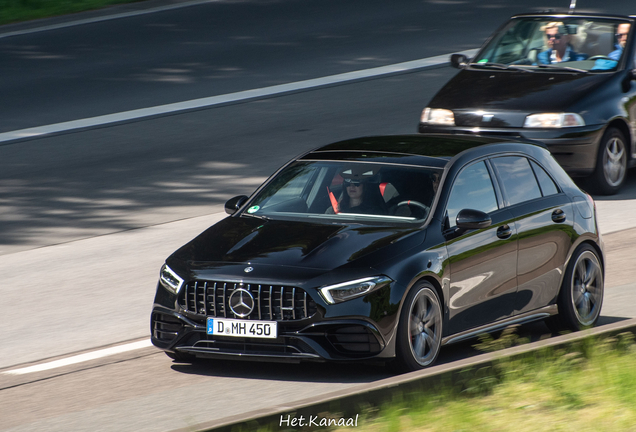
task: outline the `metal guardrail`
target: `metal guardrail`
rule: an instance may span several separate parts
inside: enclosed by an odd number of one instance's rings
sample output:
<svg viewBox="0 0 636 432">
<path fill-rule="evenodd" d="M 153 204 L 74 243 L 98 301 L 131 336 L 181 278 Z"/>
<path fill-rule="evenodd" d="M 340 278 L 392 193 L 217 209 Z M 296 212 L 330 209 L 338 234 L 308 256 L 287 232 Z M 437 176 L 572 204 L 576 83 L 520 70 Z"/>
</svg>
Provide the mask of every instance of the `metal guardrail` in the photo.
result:
<svg viewBox="0 0 636 432">
<path fill-rule="evenodd" d="M 483 354 L 466 359 L 368 383 L 314 397 L 304 399 L 288 405 L 279 405 L 176 430 L 171 432 L 222 432 L 236 430 L 252 430 L 265 425 L 278 424 L 282 416 L 296 418 L 314 416 L 319 413 L 336 412 L 344 417 L 348 414 L 360 412 L 361 407 L 372 405 L 377 406 L 394 399 L 396 395 L 419 390 L 436 385 L 468 369 L 478 369 L 487 367 L 499 360 L 521 356 L 545 348 L 559 348 L 595 336 L 611 336 L 626 332 L 636 333 L 636 319 L 629 319 L 583 331 L 559 336 L 490 353 Z"/>
</svg>

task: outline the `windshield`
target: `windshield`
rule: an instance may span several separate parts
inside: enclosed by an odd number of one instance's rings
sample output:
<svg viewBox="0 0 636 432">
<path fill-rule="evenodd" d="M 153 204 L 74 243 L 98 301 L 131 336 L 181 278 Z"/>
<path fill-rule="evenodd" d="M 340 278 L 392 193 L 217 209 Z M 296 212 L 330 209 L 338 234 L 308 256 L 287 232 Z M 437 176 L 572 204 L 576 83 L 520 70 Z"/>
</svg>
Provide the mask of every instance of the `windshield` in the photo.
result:
<svg viewBox="0 0 636 432">
<path fill-rule="evenodd" d="M 329 220 L 401 222 L 421 223 L 427 218 L 442 172 L 440 168 L 418 167 L 388 164 L 329 161 L 303 161 L 290 164 L 262 189 L 249 205 L 245 213 L 256 217 L 279 218 L 325 219 Z"/>
<path fill-rule="evenodd" d="M 549 17 L 513 19 L 501 32 L 496 35 L 471 63 L 473 68 L 521 69 L 532 71 L 562 69 L 584 73 L 616 70 L 631 29 L 631 24 L 627 21 L 607 19 L 585 18 Z"/>
</svg>

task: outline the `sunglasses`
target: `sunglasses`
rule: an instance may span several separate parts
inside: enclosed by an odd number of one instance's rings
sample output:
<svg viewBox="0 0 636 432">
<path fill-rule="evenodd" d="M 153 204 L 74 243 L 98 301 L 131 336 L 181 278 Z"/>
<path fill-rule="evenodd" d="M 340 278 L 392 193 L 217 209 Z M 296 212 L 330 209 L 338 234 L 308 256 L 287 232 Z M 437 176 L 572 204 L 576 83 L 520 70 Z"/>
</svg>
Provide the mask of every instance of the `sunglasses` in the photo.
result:
<svg viewBox="0 0 636 432">
<path fill-rule="evenodd" d="M 553 38 L 557 40 L 561 39 L 562 35 L 558 33 L 557 34 L 551 35 L 546 34 L 546 36 L 548 39 L 552 39 Z"/>
<path fill-rule="evenodd" d="M 353 181 L 349 179 L 345 179 L 344 182 L 347 187 L 352 186 L 359 187 L 362 183 L 359 181 Z"/>
<path fill-rule="evenodd" d="M 628 33 L 616 33 L 615 36 L 617 39 L 621 39 L 623 37 L 627 37 L 628 35 Z"/>
</svg>

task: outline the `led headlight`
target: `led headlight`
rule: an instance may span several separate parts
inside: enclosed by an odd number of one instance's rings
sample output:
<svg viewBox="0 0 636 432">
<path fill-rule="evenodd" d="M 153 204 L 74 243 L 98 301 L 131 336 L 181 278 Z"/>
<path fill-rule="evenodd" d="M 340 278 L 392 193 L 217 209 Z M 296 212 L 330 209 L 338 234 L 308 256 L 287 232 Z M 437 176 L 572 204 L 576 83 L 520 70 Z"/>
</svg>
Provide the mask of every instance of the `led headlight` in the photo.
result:
<svg viewBox="0 0 636 432">
<path fill-rule="evenodd" d="M 541 113 L 537 114 L 533 114 L 526 117 L 524 124 L 524 128 L 561 128 L 585 126 L 585 122 L 579 114 L 573 113 Z"/>
<path fill-rule="evenodd" d="M 428 107 L 423 110 L 421 117 L 421 122 L 423 123 L 439 125 L 455 126 L 454 114 L 451 110 L 431 108 Z"/>
<path fill-rule="evenodd" d="M 384 276 L 378 276 L 376 277 L 370 277 L 320 288 L 320 292 L 327 303 L 332 304 L 343 302 L 357 297 L 365 295 L 388 284 L 393 281 L 389 278 Z"/>
<path fill-rule="evenodd" d="M 178 293 L 181 288 L 183 284 L 184 280 L 179 276 L 168 266 L 164 264 L 161 269 L 160 274 L 160 282 L 165 288 L 174 293 Z"/>
</svg>

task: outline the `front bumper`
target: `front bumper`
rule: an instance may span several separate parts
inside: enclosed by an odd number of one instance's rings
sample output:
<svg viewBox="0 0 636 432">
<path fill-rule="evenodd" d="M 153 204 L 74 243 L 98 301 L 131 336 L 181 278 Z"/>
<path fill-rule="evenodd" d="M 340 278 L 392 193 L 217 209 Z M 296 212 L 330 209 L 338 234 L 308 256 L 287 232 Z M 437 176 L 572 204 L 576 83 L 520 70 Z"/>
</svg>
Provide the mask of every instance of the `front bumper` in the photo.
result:
<svg viewBox="0 0 636 432">
<path fill-rule="evenodd" d="M 464 127 L 459 126 L 451 127 L 432 126 L 420 123 L 418 129 L 420 133 L 441 133 L 468 134 L 527 139 L 543 142 L 560 165 L 572 176 L 586 176 L 592 174 L 595 169 L 599 143 L 606 125 L 596 125 L 572 128 L 552 129 L 506 128 Z"/>
<path fill-rule="evenodd" d="M 155 308 L 151 316 L 152 343 L 163 350 L 180 352 L 208 358 L 226 358 L 236 357 L 259 360 L 299 361 L 303 360 L 318 361 L 339 361 L 369 359 L 377 356 L 386 348 L 386 343 L 377 327 L 371 322 L 361 319 L 338 319 L 313 322 L 278 323 L 278 337 L 274 339 L 265 339 L 242 337 L 232 337 L 208 335 L 204 323 L 195 321 L 167 309 Z"/>
<path fill-rule="evenodd" d="M 216 316 L 236 319 L 228 310 L 226 315 L 218 300 L 214 308 L 209 307 L 205 310 L 193 309 L 189 300 L 190 293 L 184 292 L 174 295 L 159 284 L 151 317 L 151 341 L 157 347 L 169 352 L 177 352 L 211 358 L 241 358 L 272 361 L 343 361 L 390 357 L 395 353 L 390 343 L 397 321 L 397 305 L 390 307 L 391 286 L 383 287 L 365 296 L 329 306 L 316 298 L 301 305 L 310 313 L 279 314 L 285 304 L 290 304 L 291 296 L 283 300 L 277 296 L 272 308 L 273 315 L 267 315 L 268 306 L 263 309 L 263 315 L 257 314 L 245 319 L 255 322 L 273 320 L 277 321 L 278 333 L 275 339 L 213 335 L 207 334 L 206 318 Z M 208 290 L 207 297 L 219 297 Z M 296 289 L 297 300 L 301 290 Z M 204 298 L 200 292 L 196 298 Z M 312 291 L 309 295 L 318 295 Z"/>
</svg>

